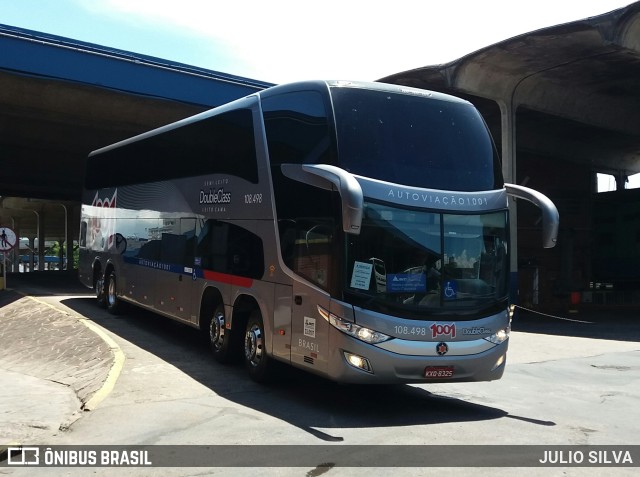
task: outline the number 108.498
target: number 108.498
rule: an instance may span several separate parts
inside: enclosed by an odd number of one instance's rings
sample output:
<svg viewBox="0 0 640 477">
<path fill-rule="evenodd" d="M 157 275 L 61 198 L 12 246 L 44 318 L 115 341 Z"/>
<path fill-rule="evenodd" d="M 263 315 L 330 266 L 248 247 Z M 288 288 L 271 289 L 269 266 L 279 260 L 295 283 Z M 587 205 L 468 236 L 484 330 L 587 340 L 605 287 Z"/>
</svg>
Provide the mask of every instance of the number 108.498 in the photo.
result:
<svg viewBox="0 0 640 477">
<path fill-rule="evenodd" d="M 424 336 L 428 336 L 428 328 L 422 327 L 418 327 L 400 326 L 398 325 L 394 327 L 396 335 L 401 335 Z"/>
<path fill-rule="evenodd" d="M 260 192 L 255 194 L 245 194 L 244 196 L 245 200 L 245 204 L 258 204 L 262 203 L 263 196 Z"/>
</svg>

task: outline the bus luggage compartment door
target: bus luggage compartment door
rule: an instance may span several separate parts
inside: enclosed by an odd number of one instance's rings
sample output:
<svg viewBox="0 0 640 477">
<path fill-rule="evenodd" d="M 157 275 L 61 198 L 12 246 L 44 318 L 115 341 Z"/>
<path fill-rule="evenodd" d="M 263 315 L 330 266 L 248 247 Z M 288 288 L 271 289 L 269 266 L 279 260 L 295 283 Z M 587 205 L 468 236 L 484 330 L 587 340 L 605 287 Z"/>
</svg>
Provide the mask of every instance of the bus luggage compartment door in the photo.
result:
<svg viewBox="0 0 640 477">
<path fill-rule="evenodd" d="M 276 284 L 274 288 L 274 317 L 273 328 L 273 356 L 283 360 L 289 362 L 291 358 L 291 341 L 292 331 L 291 327 L 292 309 L 292 287 L 288 285 Z"/>
</svg>

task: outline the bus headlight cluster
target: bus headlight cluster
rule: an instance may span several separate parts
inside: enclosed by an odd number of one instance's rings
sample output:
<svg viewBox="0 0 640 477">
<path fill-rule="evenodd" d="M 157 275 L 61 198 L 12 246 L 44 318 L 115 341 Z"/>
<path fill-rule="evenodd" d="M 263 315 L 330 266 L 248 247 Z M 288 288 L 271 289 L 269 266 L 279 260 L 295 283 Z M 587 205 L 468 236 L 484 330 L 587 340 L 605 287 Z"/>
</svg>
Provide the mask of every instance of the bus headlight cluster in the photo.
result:
<svg viewBox="0 0 640 477">
<path fill-rule="evenodd" d="M 327 321 L 335 328 L 348 335 L 370 344 L 375 344 L 389 340 L 391 337 L 385 334 L 347 321 L 329 312 L 318 305 L 318 310 L 322 317 Z"/>
<path fill-rule="evenodd" d="M 495 344 L 500 344 L 507 340 L 509 338 L 510 330 L 510 325 L 505 328 L 497 331 L 497 332 L 490 336 L 483 339 Z"/>
</svg>

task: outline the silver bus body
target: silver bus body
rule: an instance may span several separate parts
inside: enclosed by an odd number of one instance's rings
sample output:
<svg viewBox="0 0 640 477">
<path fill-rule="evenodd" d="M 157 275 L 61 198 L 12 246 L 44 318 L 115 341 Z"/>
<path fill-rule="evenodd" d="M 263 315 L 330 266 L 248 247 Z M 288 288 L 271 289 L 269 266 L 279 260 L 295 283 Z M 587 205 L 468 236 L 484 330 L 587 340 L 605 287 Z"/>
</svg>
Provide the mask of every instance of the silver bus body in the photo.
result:
<svg viewBox="0 0 640 477">
<path fill-rule="evenodd" d="M 340 382 L 385 383 L 480 381 L 499 379 L 504 372 L 510 327 L 508 307 L 509 244 L 508 195 L 530 200 L 543 209 L 546 245 L 554 245 L 558 214 L 549 199 L 530 189 L 502 183 L 500 163 L 485 124 L 471 103 L 446 95 L 417 89 L 374 83 L 320 81 L 278 86 L 91 153 L 88 160 L 81 221 L 79 273 L 82 283 L 96 290 L 97 300 L 115 314 L 127 302 L 203 330 L 218 361 L 243 359 L 253 379 L 266 381 L 276 360 Z"/>
</svg>

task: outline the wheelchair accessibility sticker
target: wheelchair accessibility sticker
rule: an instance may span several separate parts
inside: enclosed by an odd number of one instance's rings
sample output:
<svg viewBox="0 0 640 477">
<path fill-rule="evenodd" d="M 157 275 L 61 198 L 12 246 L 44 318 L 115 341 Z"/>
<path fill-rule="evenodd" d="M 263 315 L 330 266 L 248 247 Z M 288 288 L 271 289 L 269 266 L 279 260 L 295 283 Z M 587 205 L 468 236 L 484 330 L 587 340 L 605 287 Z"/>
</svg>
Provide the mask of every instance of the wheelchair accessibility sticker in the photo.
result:
<svg viewBox="0 0 640 477">
<path fill-rule="evenodd" d="M 448 280 L 444 282 L 444 287 L 443 292 L 445 301 L 447 299 L 452 300 L 457 298 L 457 282 L 454 280 Z"/>
</svg>

